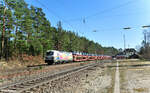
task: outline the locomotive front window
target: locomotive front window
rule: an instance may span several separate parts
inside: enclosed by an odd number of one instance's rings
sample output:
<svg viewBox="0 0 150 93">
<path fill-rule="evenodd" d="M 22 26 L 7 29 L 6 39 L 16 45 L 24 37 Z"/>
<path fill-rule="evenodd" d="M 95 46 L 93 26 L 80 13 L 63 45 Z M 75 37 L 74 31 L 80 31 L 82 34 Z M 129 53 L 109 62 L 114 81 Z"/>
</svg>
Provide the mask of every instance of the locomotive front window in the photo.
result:
<svg viewBox="0 0 150 93">
<path fill-rule="evenodd" d="M 55 53 L 53 52 L 47 52 L 46 55 L 53 55 Z"/>
</svg>

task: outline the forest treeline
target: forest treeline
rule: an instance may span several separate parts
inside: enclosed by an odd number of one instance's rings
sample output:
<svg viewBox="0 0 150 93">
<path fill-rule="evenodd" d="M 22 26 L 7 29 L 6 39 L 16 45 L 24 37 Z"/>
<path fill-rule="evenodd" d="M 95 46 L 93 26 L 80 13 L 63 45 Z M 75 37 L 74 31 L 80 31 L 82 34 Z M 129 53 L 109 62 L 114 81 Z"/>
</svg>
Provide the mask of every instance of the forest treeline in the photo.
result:
<svg viewBox="0 0 150 93">
<path fill-rule="evenodd" d="M 39 55 L 44 56 L 46 50 L 55 49 L 53 50 L 72 51 L 77 51 L 90 53 L 105 54 L 111 55 L 115 54 L 119 51 L 113 47 L 102 47 L 99 43 L 95 43 L 94 41 L 89 40 L 85 37 L 80 36 L 76 33 L 72 31 L 63 30 L 61 21 L 58 22 L 57 27 L 52 27 L 50 21 L 45 17 L 45 13 L 42 10 L 42 8 L 35 7 L 31 5 L 30 7 L 24 0 L 4 0 L 2 1 L 6 3 L 4 4 L 0 3 L 0 42 L 1 46 L 0 47 L 0 56 L 1 58 L 5 58 L 7 60 L 13 57 L 20 58 L 21 58 L 23 54 L 35 56 Z"/>
</svg>

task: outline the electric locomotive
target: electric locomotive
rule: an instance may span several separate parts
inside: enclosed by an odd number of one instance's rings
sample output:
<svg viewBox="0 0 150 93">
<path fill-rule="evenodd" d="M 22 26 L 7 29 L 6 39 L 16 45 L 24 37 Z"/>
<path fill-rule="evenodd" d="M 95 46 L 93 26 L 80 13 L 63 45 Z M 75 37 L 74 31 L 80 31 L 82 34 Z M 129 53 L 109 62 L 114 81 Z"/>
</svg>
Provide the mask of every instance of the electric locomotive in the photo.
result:
<svg viewBox="0 0 150 93">
<path fill-rule="evenodd" d="M 72 62 L 87 61 L 102 60 L 106 60 L 107 59 L 108 60 L 113 58 L 111 56 L 103 55 L 92 54 L 77 52 L 68 52 L 53 50 L 48 50 L 46 53 L 45 62 L 50 65 L 60 63 Z"/>
</svg>

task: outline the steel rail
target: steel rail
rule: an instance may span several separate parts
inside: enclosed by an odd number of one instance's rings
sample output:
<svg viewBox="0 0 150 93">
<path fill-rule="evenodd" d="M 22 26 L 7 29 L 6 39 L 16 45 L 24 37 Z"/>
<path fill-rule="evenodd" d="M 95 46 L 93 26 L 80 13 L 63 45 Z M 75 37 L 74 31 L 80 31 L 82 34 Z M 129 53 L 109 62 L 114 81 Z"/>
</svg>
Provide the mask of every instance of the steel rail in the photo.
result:
<svg viewBox="0 0 150 93">
<path fill-rule="evenodd" d="M 0 87 L 0 92 L 5 93 L 20 93 L 25 91 L 36 87 L 47 83 L 53 81 L 57 80 L 64 77 L 68 76 L 81 71 L 95 66 L 99 63 L 90 63 L 92 64 L 88 64 L 83 66 L 77 67 L 70 69 L 65 70 L 60 72 L 48 75 L 47 73 L 47 75 L 36 78 L 35 79 L 27 80 L 20 82 L 12 84 L 6 86 Z"/>
</svg>

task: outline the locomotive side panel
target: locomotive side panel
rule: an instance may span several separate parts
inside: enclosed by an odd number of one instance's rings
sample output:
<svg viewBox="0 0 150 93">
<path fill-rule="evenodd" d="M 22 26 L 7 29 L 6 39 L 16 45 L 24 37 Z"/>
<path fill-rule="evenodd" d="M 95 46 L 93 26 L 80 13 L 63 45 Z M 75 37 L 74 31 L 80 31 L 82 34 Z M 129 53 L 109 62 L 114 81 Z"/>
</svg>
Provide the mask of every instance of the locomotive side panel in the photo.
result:
<svg viewBox="0 0 150 93">
<path fill-rule="evenodd" d="M 54 63 L 61 63 L 66 62 L 73 61 L 73 57 L 72 53 L 68 52 L 65 52 L 53 50 L 48 50 L 46 53 L 45 62 L 49 64 L 50 65 Z"/>
<path fill-rule="evenodd" d="M 72 53 L 68 52 L 66 52 L 58 51 L 54 57 L 54 61 L 57 62 L 66 62 L 73 61 L 73 57 Z"/>
</svg>

